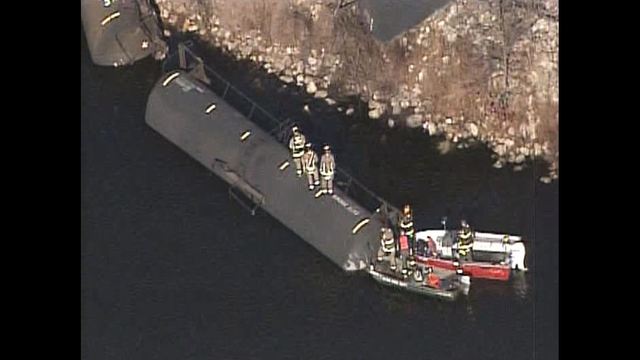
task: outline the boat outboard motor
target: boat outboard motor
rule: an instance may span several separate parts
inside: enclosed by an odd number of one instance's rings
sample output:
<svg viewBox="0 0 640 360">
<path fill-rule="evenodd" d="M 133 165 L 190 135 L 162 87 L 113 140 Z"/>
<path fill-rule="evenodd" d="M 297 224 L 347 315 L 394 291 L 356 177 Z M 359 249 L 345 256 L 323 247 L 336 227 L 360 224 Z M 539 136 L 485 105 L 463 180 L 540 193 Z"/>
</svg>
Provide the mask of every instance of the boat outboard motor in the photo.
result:
<svg viewBox="0 0 640 360">
<path fill-rule="evenodd" d="M 167 53 L 168 47 L 162 39 L 162 32 L 159 19 L 149 0 L 81 0 L 81 14 L 83 26 L 92 60 L 95 64 L 105 66 L 116 66 L 129 65 L 151 54 L 158 60 L 163 59 Z"/>
<path fill-rule="evenodd" d="M 517 269 L 521 271 L 526 271 L 527 269 L 524 263 L 526 251 L 524 244 L 521 242 L 516 242 L 510 245 L 510 261 L 512 269 Z"/>
</svg>

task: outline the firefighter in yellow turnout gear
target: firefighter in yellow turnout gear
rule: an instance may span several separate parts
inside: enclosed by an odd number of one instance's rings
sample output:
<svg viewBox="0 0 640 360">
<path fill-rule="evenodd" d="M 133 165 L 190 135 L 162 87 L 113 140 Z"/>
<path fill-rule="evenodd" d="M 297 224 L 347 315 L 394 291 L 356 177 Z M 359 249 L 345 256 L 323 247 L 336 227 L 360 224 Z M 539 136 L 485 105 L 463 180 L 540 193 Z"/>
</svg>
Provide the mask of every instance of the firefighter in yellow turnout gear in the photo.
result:
<svg viewBox="0 0 640 360">
<path fill-rule="evenodd" d="M 318 157 L 316 153 L 312 148 L 311 143 L 305 143 L 305 151 L 302 158 L 303 163 L 304 171 L 307 176 L 308 182 L 308 186 L 310 191 L 320 184 L 320 180 L 318 168 Z"/>
<path fill-rule="evenodd" d="M 296 169 L 296 176 L 301 177 L 303 173 L 303 164 L 302 157 L 303 157 L 306 140 L 305 136 L 302 134 L 297 126 L 293 126 L 292 131 L 292 135 L 289 141 L 289 149 L 291 150 L 292 156 Z"/>
<path fill-rule="evenodd" d="M 473 233 L 468 223 L 464 219 L 461 222 L 461 229 L 458 233 L 458 250 L 457 252 L 460 259 L 465 259 L 471 256 L 471 250 L 473 246 L 473 239 L 474 241 Z"/>
<path fill-rule="evenodd" d="M 394 235 L 392 229 L 387 227 L 381 227 L 380 246 L 377 255 L 377 261 L 380 262 L 385 261 L 389 263 L 389 266 L 392 271 L 396 271 L 397 267 L 396 258 L 395 256 L 396 250 Z"/>
<path fill-rule="evenodd" d="M 335 160 L 330 150 L 329 145 L 324 145 L 324 153 L 321 158 L 320 163 L 320 167 L 321 183 L 322 193 L 333 194 L 333 183 L 335 168 Z"/>
</svg>

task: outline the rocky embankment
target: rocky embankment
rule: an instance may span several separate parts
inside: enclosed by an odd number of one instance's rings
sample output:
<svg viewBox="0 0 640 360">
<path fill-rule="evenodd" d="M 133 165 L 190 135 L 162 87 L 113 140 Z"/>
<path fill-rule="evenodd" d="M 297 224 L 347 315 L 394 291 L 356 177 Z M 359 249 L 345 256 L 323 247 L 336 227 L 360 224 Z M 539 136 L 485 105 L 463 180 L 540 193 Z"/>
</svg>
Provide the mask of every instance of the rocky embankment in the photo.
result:
<svg viewBox="0 0 640 360">
<path fill-rule="evenodd" d="M 442 149 L 467 146 L 474 141 L 486 142 L 495 152 L 495 168 L 511 163 L 516 171 L 526 165 L 528 159 L 541 158 L 549 162 L 549 174 L 540 180 L 548 183 L 558 175 L 558 0 L 453 0 L 412 29 L 383 44 L 370 34 L 370 18 L 356 3 L 336 10 L 337 0 L 156 0 L 168 34 L 172 31 L 193 32 L 239 59 L 248 59 L 259 64 L 266 72 L 275 74 L 285 83 L 305 87 L 306 92 L 351 115 L 355 110 L 336 101 L 355 94 L 369 104 L 369 118 L 385 120 L 391 127 L 400 124 L 423 129 L 429 135 L 442 135 L 446 139 Z"/>
</svg>

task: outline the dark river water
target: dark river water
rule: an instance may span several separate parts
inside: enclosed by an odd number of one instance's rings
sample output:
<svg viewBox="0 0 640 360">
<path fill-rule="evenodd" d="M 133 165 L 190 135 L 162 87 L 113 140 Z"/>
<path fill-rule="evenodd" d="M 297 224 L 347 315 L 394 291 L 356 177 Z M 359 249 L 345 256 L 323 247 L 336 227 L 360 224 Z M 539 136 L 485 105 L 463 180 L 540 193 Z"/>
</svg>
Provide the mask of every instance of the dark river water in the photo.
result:
<svg viewBox="0 0 640 360">
<path fill-rule="evenodd" d="M 558 357 L 558 182 L 548 185 L 536 181 L 545 165 L 530 163 L 522 172 L 493 168 L 490 152 L 479 145 L 441 155 L 437 149 L 438 139 L 426 137 L 421 131 L 388 127 L 367 117 L 361 103 L 350 117 L 286 88 L 244 63 L 233 62 L 214 51 L 207 52 L 207 62 L 277 115 L 297 119 L 312 140 L 332 142 L 338 163 L 377 193 L 399 207 L 405 200 L 414 204 L 417 229 L 439 227 L 441 215 L 457 223 L 463 216 L 478 230 L 520 234 L 526 237 L 529 272 L 504 283 L 473 279 L 469 296 L 450 304 L 381 287 L 362 273 L 347 274 L 269 215 L 259 212 L 253 217 L 229 198 L 226 184 L 147 126 L 144 121 L 146 97 L 161 74 L 161 65 L 148 59 L 126 68 L 103 68 L 92 65 L 82 36 L 81 66 L 82 264 L 82 359 L 425 359 L 553 359 Z M 312 114 L 301 111 L 307 103 Z"/>
</svg>

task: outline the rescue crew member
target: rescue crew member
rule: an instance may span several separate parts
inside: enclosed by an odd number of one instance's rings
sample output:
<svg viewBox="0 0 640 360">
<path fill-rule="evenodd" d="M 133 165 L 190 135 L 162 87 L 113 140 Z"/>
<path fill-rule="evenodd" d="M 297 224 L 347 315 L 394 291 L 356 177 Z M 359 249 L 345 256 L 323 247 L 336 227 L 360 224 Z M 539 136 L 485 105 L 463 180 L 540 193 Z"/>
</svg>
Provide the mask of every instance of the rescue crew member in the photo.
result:
<svg viewBox="0 0 640 360">
<path fill-rule="evenodd" d="M 322 192 L 324 193 L 333 194 L 333 183 L 335 168 L 335 161 L 330 149 L 329 145 L 324 145 L 324 153 L 321 158 L 320 163 L 321 184 Z"/>
<path fill-rule="evenodd" d="M 473 244 L 473 233 L 469 225 L 465 220 L 461 220 L 461 229 L 458 233 L 458 254 L 461 259 L 467 257 L 467 255 L 470 255 Z"/>
<path fill-rule="evenodd" d="M 394 256 L 395 254 L 395 243 L 392 230 L 390 228 L 382 227 L 381 230 L 381 241 L 377 259 L 381 262 L 385 257 Z"/>
<path fill-rule="evenodd" d="M 289 147 L 291 151 L 293 160 L 296 168 L 296 176 L 301 177 L 303 173 L 303 168 L 302 157 L 304 153 L 304 147 L 306 142 L 306 138 L 300 131 L 299 126 L 292 126 L 292 135 L 289 142 Z"/>
<path fill-rule="evenodd" d="M 315 186 L 320 184 L 319 178 L 318 165 L 318 158 L 316 152 L 312 148 L 312 143 L 305 143 L 305 151 L 302 158 L 304 170 L 307 176 L 308 180 L 308 184 L 309 190 L 314 190 Z"/>
<path fill-rule="evenodd" d="M 413 249 L 415 245 L 415 232 L 413 223 L 413 219 L 411 207 L 408 204 L 404 206 L 402 216 L 401 214 L 399 223 L 401 235 L 406 235 L 409 241 L 409 246 L 410 254 L 413 254 Z"/>
</svg>

